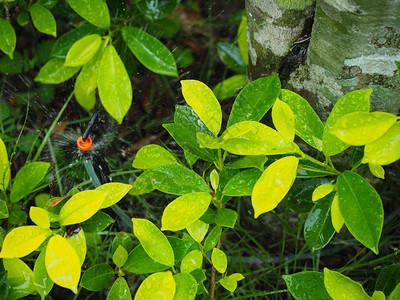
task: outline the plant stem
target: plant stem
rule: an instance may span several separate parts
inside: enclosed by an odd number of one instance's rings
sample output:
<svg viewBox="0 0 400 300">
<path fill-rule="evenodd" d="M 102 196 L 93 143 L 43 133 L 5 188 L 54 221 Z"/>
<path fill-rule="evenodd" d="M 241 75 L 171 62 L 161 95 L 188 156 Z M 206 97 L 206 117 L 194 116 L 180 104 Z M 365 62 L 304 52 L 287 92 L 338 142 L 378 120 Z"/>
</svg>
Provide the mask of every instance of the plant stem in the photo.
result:
<svg viewBox="0 0 400 300">
<path fill-rule="evenodd" d="M 214 298 L 216 287 L 216 270 L 214 266 L 212 266 L 211 275 L 210 291 L 209 294 L 209 300 L 214 300 Z M 220 249 L 222 241 L 222 237 L 220 237 L 216 246 L 216 248 Z"/>
<path fill-rule="evenodd" d="M 306 154 L 299 149 L 295 152 L 301 156 L 301 159 L 306 159 L 312 162 L 313 163 L 323 167 L 328 171 L 337 175 L 340 175 L 340 172 L 336 170 L 332 164 L 323 163 Z M 328 160 L 327 158 L 328 163 L 330 162 L 329 158 Z"/>
</svg>

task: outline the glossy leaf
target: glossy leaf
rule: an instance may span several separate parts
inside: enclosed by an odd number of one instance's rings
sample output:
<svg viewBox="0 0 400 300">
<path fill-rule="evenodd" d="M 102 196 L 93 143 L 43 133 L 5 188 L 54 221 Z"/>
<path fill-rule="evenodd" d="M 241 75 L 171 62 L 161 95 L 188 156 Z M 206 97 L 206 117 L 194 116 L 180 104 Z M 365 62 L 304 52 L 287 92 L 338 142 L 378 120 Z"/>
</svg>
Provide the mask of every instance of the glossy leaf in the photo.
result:
<svg viewBox="0 0 400 300">
<path fill-rule="evenodd" d="M 220 239 L 222 233 L 222 229 L 221 226 L 215 226 L 210 232 L 207 236 L 204 243 L 204 251 L 207 252 L 214 248 L 217 244 L 219 239 Z"/>
<path fill-rule="evenodd" d="M 240 196 L 251 195 L 254 186 L 262 174 L 260 170 L 254 168 L 246 170 L 240 172 L 231 178 L 225 186 L 224 191 L 223 189 L 223 194 L 229 196 Z"/>
<path fill-rule="evenodd" d="M 234 228 L 234 226 L 238 217 L 238 213 L 235 211 L 231 209 L 225 208 L 220 208 L 217 213 L 215 217 L 215 223 L 220 226 L 225 227 Z"/>
<path fill-rule="evenodd" d="M 74 249 L 79 258 L 80 262 L 80 266 L 82 266 L 83 265 L 86 258 L 87 248 L 86 241 L 86 237 L 84 233 L 84 230 L 85 229 L 81 228 L 78 233 L 66 238 L 66 240 Z"/>
<path fill-rule="evenodd" d="M 197 282 L 193 276 L 189 274 L 185 273 L 178 273 L 174 275 L 174 279 L 176 284 L 176 291 L 174 296 L 174 300 L 194 300 L 196 296 L 197 290 Z"/>
<path fill-rule="evenodd" d="M 384 112 L 354 112 L 343 116 L 338 120 L 330 131 L 334 135 L 347 144 L 359 146 L 371 143 L 380 137 L 396 122 L 397 118 L 395 115 Z"/>
<path fill-rule="evenodd" d="M 215 190 L 217 190 L 219 185 L 219 174 L 217 170 L 215 169 L 213 169 L 210 173 L 209 178 L 210 176 L 210 181 L 211 187 Z"/>
<path fill-rule="evenodd" d="M 367 300 L 371 298 L 366 294 L 361 284 L 352 280 L 348 277 L 341 274 L 337 272 L 324 268 L 324 281 L 325 287 L 330 296 L 335 300 L 348 299 Z"/>
<path fill-rule="evenodd" d="M 71 290 L 75 293 L 77 293 L 77 286 L 80 278 L 81 268 L 80 262 L 79 258 L 74 249 L 67 240 L 59 235 L 54 235 L 49 241 L 46 250 L 45 262 L 47 271 L 49 276 L 53 282 L 60 286 L 67 288 Z"/>
<path fill-rule="evenodd" d="M 277 130 L 284 138 L 288 142 L 293 142 L 295 135 L 295 122 L 294 115 L 289 105 L 282 101 L 277 98 L 272 108 L 272 118 L 274 125 Z"/>
<path fill-rule="evenodd" d="M 150 169 L 158 167 L 163 165 L 170 164 L 178 164 L 176 159 L 174 155 L 164 148 L 160 146 L 155 144 L 150 144 L 152 145 L 147 145 L 139 149 L 132 163 L 132 167 L 139 169 Z"/>
<path fill-rule="evenodd" d="M 329 243 L 333 236 L 335 232 L 335 230 L 332 224 L 331 213 L 331 205 L 334 194 L 331 194 L 319 200 L 314 206 L 307 217 L 304 226 L 304 238 L 312 253 L 319 251 Z"/>
<path fill-rule="evenodd" d="M 238 45 L 240 53 L 247 67 L 248 63 L 248 51 L 247 32 L 247 18 L 245 14 L 243 14 L 239 26 L 237 34 Z"/>
<path fill-rule="evenodd" d="M 196 193 L 184 194 L 168 204 L 163 213 L 161 221 L 162 225 L 161 230 L 179 231 L 185 228 L 200 218 L 205 212 L 211 203 L 212 197 L 210 193 L 202 192 L 198 192 Z"/>
<path fill-rule="evenodd" d="M 2 37 L 0 40 L 0 50 L 4 52 L 10 59 L 13 59 L 13 56 L 16 44 L 16 35 L 14 29 L 11 24 L 2 18 L 0 18 L 0 36 Z"/>
<path fill-rule="evenodd" d="M 272 106 L 279 95 L 281 86 L 278 74 L 273 74 L 273 75 L 255 80 L 244 87 L 236 98 L 231 111 L 228 122 L 227 127 L 228 128 L 234 124 L 243 121 L 260 121 L 262 118 Z"/>
<path fill-rule="evenodd" d="M 113 284 L 106 299 L 109 300 L 131 300 L 132 298 L 129 287 L 124 277 L 118 277 Z"/>
<path fill-rule="evenodd" d="M 114 253 L 118 247 L 120 245 L 129 252 L 133 249 L 133 241 L 129 235 L 128 233 L 121 231 L 116 234 L 112 242 L 112 249 L 111 253 Z"/>
<path fill-rule="evenodd" d="M 230 162 L 227 165 L 227 167 L 235 169 L 258 168 L 261 172 L 264 171 L 264 166 L 266 162 L 269 159 L 265 156 L 261 155 L 257 156 L 246 156 Z"/>
<path fill-rule="evenodd" d="M 35 77 L 35 81 L 47 84 L 58 84 L 72 77 L 81 67 L 64 67 L 64 60 L 57 58 L 53 58 L 46 63 L 40 70 L 38 75 Z"/>
<path fill-rule="evenodd" d="M 138 219 L 132 218 L 134 233 L 136 237 L 140 242 L 147 254 L 153 259 L 159 263 L 169 266 L 174 266 L 174 255 L 173 250 L 170 244 L 165 236 L 154 224 L 149 221 L 145 219 Z"/>
<path fill-rule="evenodd" d="M 186 229 L 190 235 L 196 242 L 200 243 L 204 238 L 208 230 L 209 226 L 209 224 L 202 222 L 204 221 L 198 220 L 186 227 Z"/>
<path fill-rule="evenodd" d="M 229 277 L 224 277 L 219 281 L 222 286 L 229 291 L 233 293 L 236 290 L 237 286 L 237 281 Z"/>
<path fill-rule="evenodd" d="M 335 185 L 328 183 L 329 184 L 324 184 L 317 187 L 314 191 L 312 195 L 312 201 L 316 201 L 324 197 L 333 191 L 335 187 Z"/>
<path fill-rule="evenodd" d="M 216 191 L 214 196 L 218 199 L 221 199 L 223 204 L 224 203 L 228 202 L 231 198 L 230 196 L 225 196 L 223 195 L 223 191 L 225 187 L 231 178 L 236 175 L 240 171 L 237 169 L 235 169 L 225 166 L 221 171 L 219 174 L 219 185 L 217 190 Z M 213 217 L 213 211 L 210 217 L 214 218 Z M 209 223 L 213 223 L 213 220 L 210 222 Z"/>
<path fill-rule="evenodd" d="M 256 218 L 261 214 L 273 210 L 285 196 L 291 187 L 295 179 L 298 162 L 298 158 L 291 156 L 287 156 L 276 161 L 269 166 L 263 173 L 253 188 L 251 199 L 255 213 L 254 217 Z"/>
<path fill-rule="evenodd" d="M 103 264 L 98 264 L 91 267 L 83 273 L 80 283 L 80 286 L 90 291 L 100 291 L 107 287 L 108 284 L 112 279 L 114 275 L 114 271 L 107 263 L 101 263 Z"/>
<path fill-rule="evenodd" d="M 132 186 L 133 185 L 114 182 L 110 183 L 107 183 L 100 186 L 95 189 L 97 191 L 103 192 L 106 196 L 105 200 L 104 201 L 101 205 L 101 209 L 103 209 L 111 206 L 117 203 L 131 190 Z"/>
<path fill-rule="evenodd" d="M 97 82 L 100 99 L 104 107 L 111 116 L 120 124 L 121 124 L 124 117 L 130 108 L 132 100 L 132 87 L 131 82 L 124 65 L 113 45 L 109 45 L 104 51 L 100 64 Z M 98 0 L 105 4 L 102 0 Z"/>
<path fill-rule="evenodd" d="M 18 258 L 4 258 L 3 261 L 4 268 L 7 272 L 9 292 L 8 299 L 18 299 L 26 296 L 34 292 L 35 290 L 33 279 L 33 273 L 29 266 L 24 262 Z"/>
<path fill-rule="evenodd" d="M 167 238 L 173 249 L 175 258 L 175 265 L 180 262 L 184 258 L 188 251 L 195 243 L 195 241 L 191 238 L 185 238 L 185 235 L 188 235 L 184 233 L 184 238 L 180 239 L 176 237 L 170 236 L 167 237 Z"/>
<path fill-rule="evenodd" d="M 224 252 L 217 248 L 214 248 L 211 256 L 212 263 L 215 268 L 219 273 L 223 273 L 226 271 L 227 265 L 227 258 Z"/>
<path fill-rule="evenodd" d="M 7 150 L 4 143 L 0 137 L 0 190 L 1 190 L 5 191 L 7 188 L 9 184 L 11 175 L 10 172 L 9 162 L 8 157 Z"/>
<path fill-rule="evenodd" d="M 39 255 L 35 262 L 33 273 L 33 282 L 36 290 L 40 295 L 43 300 L 47 295 L 48 295 L 51 290 L 53 286 L 53 282 L 50 278 L 47 272 L 45 262 L 45 254 L 46 252 L 44 248 Z"/>
<path fill-rule="evenodd" d="M 153 178 L 152 170 L 146 170 L 141 174 L 137 177 L 132 186 L 132 188 L 130 192 L 131 195 L 139 195 L 151 192 L 156 188 L 153 185 L 153 181 L 152 176 Z"/>
<path fill-rule="evenodd" d="M 379 195 L 376 191 L 364 178 L 357 174 L 349 171 L 346 171 L 339 175 L 337 182 L 339 201 L 339 208 L 347 227 L 352 235 L 361 243 L 370 249 L 375 253 L 378 254 L 378 245 L 383 225 L 383 208 L 381 199 Z"/>
<path fill-rule="evenodd" d="M 1 200 L 0 201 L 0 219 L 8 218 L 9 216 L 9 214 L 7 204 L 5 201 Z"/>
<path fill-rule="evenodd" d="M 376 177 L 379 178 L 384 179 L 385 175 L 385 171 L 383 167 L 379 165 L 374 165 L 369 163 L 368 165 L 369 167 L 370 172 Z"/>
<path fill-rule="evenodd" d="M 151 0 L 143 0 L 135 2 L 136 6 L 146 19 L 147 19 L 153 22 L 153 21 L 164 18 L 169 15 L 173 13 L 173 12 L 177 7 L 180 1 L 178 0 L 158 0 L 155 2 Z"/>
<path fill-rule="evenodd" d="M 101 28 L 108 29 L 110 26 L 110 17 L 108 8 L 106 2 L 102 0 L 67 0 L 72 9 L 83 18 L 94 25 Z"/>
<path fill-rule="evenodd" d="M 335 231 L 339 233 L 344 223 L 344 220 L 340 211 L 338 201 L 339 203 L 339 199 L 337 194 L 336 194 L 333 199 L 331 206 L 331 214 L 332 224 L 335 230 Z"/>
<path fill-rule="evenodd" d="M 322 139 L 324 127 L 320 119 L 308 102 L 308 101 L 303 98 L 299 95 L 293 92 L 288 90 L 282 89 L 280 99 L 284 102 L 288 104 L 292 111 L 294 115 L 295 123 L 295 130 L 296 134 L 304 141 L 311 146 L 320 151 L 322 151 Z"/>
<path fill-rule="evenodd" d="M 380 291 L 374 291 L 373 296 L 372 294 L 371 300 L 386 300 L 386 297 L 384 293 Z M 400 293 L 398 296 L 397 294 L 397 299 L 400 295 Z"/>
<path fill-rule="evenodd" d="M 101 39 L 100 35 L 96 34 L 92 34 L 84 37 L 74 43 L 70 49 L 67 54 L 66 59 L 64 66 L 71 66 L 69 67 L 79 66 L 83 65 L 89 62 L 97 52 L 101 44 L 102 39 Z"/>
<path fill-rule="evenodd" d="M 242 74 L 239 75 L 235 75 L 224 80 L 220 82 L 214 87 L 213 92 L 218 100 L 220 101 L 225 100 L 232 97 L 241 89 L 247 84 L 246 75 Z"/>
<path fill-rule="evenodd" d="M 154 260 L 147 254 L 142 245 L 138 244 L 129 254 L 127 260 L 124 265 L 123 269 L 129 272 L 137 274 L 144 274 L 157 272 L 166 270 L 171 267 L 159 263 Z"/>
<path fill-rule="evenodd" d="M 331 173 L 330 168 L 327 164 L 325 166 L 318 164 L 315 163 L 306 159 L 301 159 L 299 162 L 298 169 L 297 178 L 311 178 L 322 177 L 330 175 L 332 175 L 332 171 Z"/>
<path fill-rule="evenodd" d="M 37 30 L 43 33 L 51 35 L 55 37 L 57 36 L 56 20 L 55 19 L 51 12 L 45 7 L 39 4 L 40 3 L 35 3 L 29 9 L 33 23 Z"/>
<path fill-rule="evenodd" d="M 15 203 L 23 198 L 27 195 L 31 193 L 34 188 L 40 183 L 46 174 L 48 169 L 51 165 L 49 163 L 39 162 L 33 162 L 24 166 L 19 170 L 14 179 L 10 197 L 11 202 Z"/>
<path fill-rule="evenodd" d="M 31 206 L 29 213 L 30 219 L 37 225 L 43 228 L 49 228 L 50 226 L 50 222 L 48 213 L 45 209 L 33 206 Z"/>
<path fill-rule="evenodd" d="M 225 65 L 232 70 L 237 73 L 244 74 L 246 73 L 246 64 L 242 57 L 238 47 L 230 43 L 222 42 L 217 42 L 216 47 L 217 45 L 217 51 L 220 58 Z"/>
<path fill-rule="evenodd" d="M 85 231 L 86 232 L 98 232 L 102 231 L 110 225 L 116 221 L 107 214 L 101 211 L 97 211 L 91 218 L 87 220 L 82 223 L 82 227 Z"/>
<path fill-rule="evenodd" d="M 128 253 L 125 249 L 125 248 L 120 245 L 119 245 L 112 257 L 112 259 L 115 265 L 119 268 L 121 268 L 125 263 L 128 257 Z"/>
<path fill-rule="evenodd" d="M 211 132 L 199 117 L 193 109 L 193 108 L 187 105 L 176 105 L 175 109 L 174 118 L 174 122 L 183 126 L 192 131 L 197 132 L 202 132 L 207 134 L 211 136 L 213 135 Z"/>
<path fill-rule="evenodd" d="M 334 106 L 326 122 L 324 129 L 322 141 L 323 143 L 323 151 L 325 155 L 330 156 L 335 155 L 343 151 L 349 147 L 349 144 L 342 141 L 330 132 L 335 125 L 338 120 L 345 115 L 354 112 L 369 112 L 370 105 L 369 102 L 369 97 L 372 92 L 372 88 L 367 90 L 357 90 L 349 93 L 340 98 L 338 102 Z"/>
<path fill-rule="evenodd" d="M 201 252 L 198 250 L 193 250 L 187 254 L 183 259 L 181 263 L 181 272 L 184 273 L 191 273 L 193 270 L 202 268 L 203 261 L 203 257 Z"/>
<path fill-rule="evenodd" d="M 138 28 L 126 26 L 122 28 L 122 35 L 128 47 L 139 61 L 148 69 L 158 74 L 177 77 L 178 75 L 175 59 L 172 54 L 164 44 L 154 37 Z"/>
<path fill-rule="evenodd" d="M 87 191 L 79 192 L 79 193 L 71 197 L 68 201 L 62 208 L 59 214 L 59 221 L 62 226 L 80 223 L 85 221 L 89 219 L 100 209 L 103 202 L 106 198 L 106 196 L 103 192 L 95 191 L 91 191 Z"/>
<path fill-rule="evenodd" d="M 330 300 L 331 298 L 325 288 L 324 283 L 324 274 L 320 272 L 310 271 L 306 271 L 288 275 L 284 275 L 282 276 L 285 281 L 288 288 L 290 292 L 295 299 L 304 300 L 311 300 L 315 299 L 324 300 Z"/>
<path fill-rule="evenodd" d="M 50 236 L 51 236 L 52 232 L 49 228 L 44 228 L 37 226 L 23 226 L 12 229 L 6 236 L 3 243 L 2 248 L 0 255 L 1 258 L 10 258 L 23 257 L 29 254 L 35 250 Z"/>
<path fill-rule="evenodd" d="M 176 286 L 174 278 L 171 272 L 165 272 L 155 273 L 146 278 L 140 285 L 134 298 L 136 300 L 152 300 L 159 299 L 161 294 L 164 300 L 172 300 L 175 294 Z"/>
<path fill-rule="evenodd" d="M 377 165 L 387 165 L 400 159 L 400 122 L 397 122 L 391 127 L 386 131 L 386 133 L 372 143 L 366 145 L 364 149 L 364 156 L 361 163 L 371 163 Z"/>
</svg>

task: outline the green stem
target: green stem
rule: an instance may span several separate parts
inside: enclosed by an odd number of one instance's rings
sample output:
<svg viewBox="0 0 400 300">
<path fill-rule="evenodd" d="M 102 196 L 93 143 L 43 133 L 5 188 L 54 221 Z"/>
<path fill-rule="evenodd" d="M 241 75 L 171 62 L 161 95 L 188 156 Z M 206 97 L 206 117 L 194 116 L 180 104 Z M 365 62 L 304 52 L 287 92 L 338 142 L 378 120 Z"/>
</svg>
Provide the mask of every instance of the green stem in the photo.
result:
<svg viewBox="0 0 400 300">
<path fill-rule="evenodd" d="M 321 162 L 306 154 L 299 149 L 297 149 L 296 154 L 298 154 L 302 157 L 299 159 L 306 159 L 317 165 L 318 165 L 324 168 L 331 173 L 338 175 L 340 175 L 340 172 L 336 170 L 332 164 L 329 164 L 330 160 L 328 157 L 327 160 L 328 164 L 326 163 Z"/>
</svg>

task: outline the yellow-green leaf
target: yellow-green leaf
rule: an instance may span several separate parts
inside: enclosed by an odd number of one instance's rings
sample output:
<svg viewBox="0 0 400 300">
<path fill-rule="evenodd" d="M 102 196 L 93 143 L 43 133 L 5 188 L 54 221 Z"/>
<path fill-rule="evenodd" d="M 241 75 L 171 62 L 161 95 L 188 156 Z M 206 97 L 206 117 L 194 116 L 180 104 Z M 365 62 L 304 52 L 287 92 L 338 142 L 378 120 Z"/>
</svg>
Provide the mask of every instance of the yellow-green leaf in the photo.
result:
<svg viewBox="0 0 400 300">
<path fill-rule="evenodd" d="M 289 105 L 282 101 L 277 99 L 274 104 L 272 108 L 272 118 L 274 125 L 277 130 L 287 142 L 293 142 L 295 135 L 295 122 L 294 115 Z"/>
<path fill-rule="evenodd" d="M 48 213 L 45 209 L 33 206 L 31 206 L 29 213 L 29 215 L 32 221 L 37 225 L 43 228 L 49 228 L 50 226 L 50 222 Z"/>
<path fill-rule="evenodd" d="M 106 197 L 103 203 L 101 204 L 100 209 L 103 209 L 111 206 L 117 203 L 131 190 L 132 186 L 132 185 L 115 182 L 111 183 L 107 183 L 102 185 L 94 190 L 99 191 L 105 193 Z"/>
<path fill-rule="evenodd" d="M 215 268 L 219 273 L 223 273 L 226 271 L 227 265 L 227 258 L 224 252 L 221 250 L 217 248 L 214 248 L 212 252 L 212 256 L 211 257 L 212 263 Z"/>
<path fill-rule="evenodd" d="M 72 77 L 81 67 L 64 67 L 64 59 L 57 58 L 53 58 L 46 63 L 40 70 L 38 75 L 34 79 L 35 81 L 47 84 L 58 84 Z"/>
<path fill-rule="evenodd" d="M 59 235 L 55 235 L 50 239 L 46 249 L 46 254 L 45 259 L 46 269 L 51 280 L 58 285 L 69 289 L 76 294 L 77 292 L 77 286 L 80 278 L 81 270 L 80 260 L 75 250 L 67 240 Z"/>
<path fill-rule="evenodd" d="M 206 223 L 198 219 L 198 220 L 194 222 L 188 226 L 186 228 L 190 235 L 196 242 L 200 243 L 204 238 L 208 230 L 209 226 L 210 225 Z"/>
<path fill-rule="evenodd" d="M 368 165 L 371 172 L 375 177 L 379 178 L 384 179 L 385 173 L 385 171 L 383 167 L 379 165 L 375 165 L 370 163 Z"/>
<path fill-rule="evenodd" d="M 87 220 L 91 217 L 100 209 L 102 204 L 106 198 L 106 196 L 103 192 L 97 191 L 93 191 L 90 190 L 86 191 L 80 192 L 71 197 L 68 201 L 62 208 L 59 214 L 59 221 L 62 226 L 80 223 Z"/>
<path fill-rule="evenodd" d="M 130 79 L 123 63 L 113 45 L 109 45 L 105 50 L 100 63 L 100 67 L 97 82 L 100 99 L 107 112 L 120 124 L 121 124 L 124 117 L 130 108 L 132 101 L 132 87 Z"/>
<path fill-rule="evenodd" d="M 100 0 L 68 0 L 68 3 L 74 11 L 87 21 L 96 26 L 101 28 L 108 29 L 110 26 L 110 16 L 108 8 L 106 1 Z"/>
<path fill-rule="evenodd" d="M 10 170 L 8 157 L 6 148 L 4 143 L 0 137 L 0 190 L 6 190 L 9 184 L 11 176 L 10 174 Z"/>
<path fill-rule="evenodd" d="M 248 63 L 248 51 L 247 32 L 247 18 L 245 14 L 242 17 L 238 30 L 237 35 L 239 51 L 247 67 Z"/>
<path fill-rule="evenodd" d="M 233 293 L 236 290 L 237 286 L 237 281 L 229 277 L 224 277 L 219 281 L 222 286 L 229 291 Z"/>
<path fill-rule="evenodd" d="M 2 246 L 2 250 L 0 254 L 0 258 L 9 258 L 22 257 L 27 255 L 38 248 L 53 232 L 48 228 L 44 228 L 37 226 L 23 226 L 12 229 L 5 238 Z"/>
<path fill-rule="evenodd" d="M 0 40 L 0 50 L 4 52 L 10 59 L 13 59 L 13 56 L 16 44 L 16 36 L 15 31 L 11 24 L 4 19 L 0 17 L 0 36 L 2 37 Z"/>
<path fill-rule="evenodd" d="M 273 210 L 285 196 L 291 187 L 295 179 L 299 158 L 292 156 L 287 156 L 276 161 L 269 166 L 267 168 L 256 183 L 253 189 L 251 198 L 253 207 L 255 212 L 255 219 L 261 214 Z"/>
<path fill-rule="evenodd" d="M 244 279 L 245 277 L 240 273 L 234 273 L 228 276 L 228 277 L 236 281 L 239 281 Z"/>
<path fill-rule="evenodd" d="M 67 54 L 66 59 L 64 66 L 70 66 L 70 67 L 83 65 L 89 62 L 91 58 L 95 55 L 101 44 L 102 39 L 100 35 L 96 34 L 92 34 L 84 37 L 74 43 L 70 49 Z"/>
<path fill-rule="evenodd" d="M 211 89 L 207 87 L 204 83 L 196 80 L 181 80 L 182 88 L 182 93 L 185 100 L 193 109 L 198 116 L 212 133 L 217 136 L 221 128 L 222 118 L 222 113 L 220 105 L 214 94 Z"/>
<path fill-rule="evenodd" d="M 67 237 L 66 239 L 69 243 L 74 249 L 79 258 L 80 262 L 80 266 L 82 266 L 85 260 L 87 251 L 86 238 L 82 227 L 79 232 L 71 237 Z"/>
<path fill-rule="evenodd" d="M 364 156 L 361 163 L 370 163 L 376 165 L 387 165 L 399 159 L 400 159 L 400 122 L 397 122 L 391 127 L 379 138 L 373 142 L 365 146 L 364 151 Z"/>
<path fill-rule="evenodd" d="M 74 90 L 74 95 L 77 102 L 85 109 L 89 111 L 94 108 L 96 101 L 96 96 L 95 91 L 93 91 L 88 94 L 86 94 L 84 89 L 83 86 L 84 86 L 81 80 L 79 80 L 79 85 L 78 83 L 78 79 L 75 81 Z M 79 78 L 80 76 L 77 77 Z"/>
<path fill-rule="evenodd" d="M 344 220 L 340 211 L 339 206 L 338 199 L 339 199 L 338 195 L 335 195 L 335 196 L 333 199 L 331 206 L 331 216 L 332 224 L 335 230 L 335 231 L 339 233 L 344 224 Z"/>
<path fill-rule="evenodd" d="M 174 298 L 176 287 L 175 281 L 171 272 L 167 271 L 168 272 L 163 272 L 155 273 L 146 278 L 140 285 L 134 298 L 136 300 L 156 300 L 160 299 L 167 300 L 171 300 Z"/>
<path fill-rule="evenodd" d="M 386 299 L 386 295 L 381 291 L 376 290 L 375 292 L 374 290 L 373 296 L 372 294 L 371 300 L 384 300 Z"/>
<path fill-rule="evenodd" d="M 313 192 L 312 197 L 312 201 L 316 201 L 324 197 L 333 191 L 335 187 L 335 185 L 331 184 L 325 184 L 318 186 Z"/>
<path fill-rule="evenodd" d="M 56 23 L 55 19 L 51 12 L 45 7 L 39 4 L 40 3 L 34 3 L 30 8 L 30 12 L 33 23 L 37 30 L 44 33 L 51 35 L 55 37 L 57 36 L 57 32 Z"/>
<path fill-rule="evenodd" d="M 212 197 L 209 193 L 203 192 L 196 192 L 183 195 L 179 197 L 167 205 L 163 213 L 161 222 L 162 226 L 161 230 L 165 230 L 176 231 L 181 230 L 193 223 L 197 220 L 205 213 L 209 206 L 212 199 Z"/>
<path fill-rule="evenodd" d="M 112 259 L 115 265 L 119 268 L 121 268 L 125 263 L 128 257 L 128 253 L 123 246 L 119 245 L 112 257 Z"/>
<path fill-rule="evenodd" d="M 174 279 L 176 284 L 176 291 L 174 296 L 174 300 L 194 300 L 196 296 L 197 292 L 197 282 L 195 278 L 190 274 L 184 273 L 178 273 L 174 275 Z"/>
<path fill-rule="evenodd" d="M 203 260 L 203 256 L 200 250 L 193 250 L 188 253 L 185 256 L 182 260 L 181 265 L 181 272 L 184 273 L 191 273 L 193 270 L 202 268 Z"/>
<path fill-rule="evenodd" d="M 4 268 L 7 272 L 9 291 L 7 299 L 19 299 L 28 295 L 34 292 L 35 290 L 33 279 L 33 273 L 29 266 L 19 258 L 10 258 L 12 259 L 4 258 L 3 261 Z M 4 296 L 3 292 L 1 296 Z"/>
<path fill-rule="evenodd" d="M 217 189 L 219 185 L 219 175 L 217 170 L 215 169 L 213 169 L 210 174 L 210 181 L 211 185 L 214 190 L 218 190 Z"/>
<path fill-rule="evenodd" d="M 133 162 L 132 163 L 132 167 L 139 169 L 150 169 L 158 167 L 163 165 L 170 164 L 178 164 L 176 159 L 174 155 L 164 148 L 160 146 L 155 144 L 150 144 L 152 145 L 147 145 L 141 148 L 137 153 Z"/>
<path fill-rule="evenodd" d="M 146 252 L 152 259 L 161 264 L 169 266 L 174 266 L 174 253 L 171 245 L 163 233 L 151 222 L 145 219 L 132 218 L 134 234 L 141 244 Z"/>
<path fill-rule="evenodd" d="M 384 112 L 354 112 L 344 116 L 339 119 L 330 131 L 333 134 L 347 144 L 359 146 L 371 143 L 383 135 L 396 121 L 397 117 L 392 114 Z"/>
</svg>

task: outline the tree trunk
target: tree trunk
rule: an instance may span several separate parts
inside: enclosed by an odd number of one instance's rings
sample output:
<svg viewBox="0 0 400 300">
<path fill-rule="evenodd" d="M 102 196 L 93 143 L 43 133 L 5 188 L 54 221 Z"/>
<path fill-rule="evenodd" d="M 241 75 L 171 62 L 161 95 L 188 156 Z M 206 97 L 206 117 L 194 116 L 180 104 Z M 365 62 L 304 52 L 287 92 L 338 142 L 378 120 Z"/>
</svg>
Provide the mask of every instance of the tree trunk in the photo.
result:
<svg viewBox="0 0 400 300">
<path fill-rule="evenodd" d="M 395 61 L 400 59 L 400 19 L 398 15 L 400 8 L 400 1 L 384 0 L 377 1 L 365 0 L 317 0 L 310 42 L 307 50 L 306 34 L 313 11 L 312 1 L 278 0 L 246 0 L 246 6 L 248 18 L 249 46 L 249 79 L 254 79 L 279 71 L 283 86 L 297 92 L 309 101 L 316 109 L 318 114 L 325 120 L 335 102 L 343 95 L 353 90 L 370 88 L 374 90 L 371 96 L 371 110 L 380 110 L 397 113 L 400 107 L 400 86 Z M 303 47 L 299 53 L 292 53 L 295 48 Z M 307 53 L 306 59 L 300 60 Z M 283 16 L 294 16 L 289 19 Z"/>
</svg>

